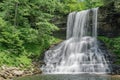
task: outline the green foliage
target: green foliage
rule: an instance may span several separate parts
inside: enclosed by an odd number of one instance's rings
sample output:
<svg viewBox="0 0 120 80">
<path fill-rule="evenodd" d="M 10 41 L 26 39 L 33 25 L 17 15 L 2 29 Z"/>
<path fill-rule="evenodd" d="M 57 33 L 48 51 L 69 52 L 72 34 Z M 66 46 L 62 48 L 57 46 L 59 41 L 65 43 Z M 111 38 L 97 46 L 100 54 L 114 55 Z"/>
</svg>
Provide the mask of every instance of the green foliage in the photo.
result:
<svg viewBox="0 0 120 80">
<path fill-rule="evenodd" d="M 102 6 L 103 4 L 103 0 L 60 0 L 60 3 L 61 1 L 64 5 L 63 4 L 64 8 L 64 11 L 62 12 L 67 13 L 75 11 L 79 11 L 92 8 Z"/>
<path fill-rule="evenodd" d="M 103 4 L 106 5 L 107 5 L 112 2 L 116 2 L 117 1 L 118 3 L 118 0 L 109 0 L 111 1 L 107 0 L 103 0 Z"/>
<path fill-rule="evenodd" d="M 103 5 L 103 0 L 83 0 L 85 1 L 85 5 L 87 9 L 90 8 L 98 7 Z"/>
<path fill-rule="evenodd" d="M 116 62 L 115 60 L 114 64 L 119 65 L 120 65 L 120 37 L 114 38 L 110 38 L 102 36 L 97 37 L 104 42 L 110 51 L 116 55 L 117 55 Z"/>
<path fill-rule="evenodd" d="M 35 0 L 37 1 L 31 0 L 32 1 L 26 0 L 4 0 L 4 1 L 0 3 L 0 42 L 0 51 L 1 49 L 0 56 L 0 61 L 1 59 L 0 65 L 7 64 L 5 65 L 21 66 L 25 67 L 29 66 L 32 62 L 32 58 L 34 57 L 35 58 L 40 56 L 51 44 L 55 42 L 55 38 L 53 37 L 52 36 L 52 32 L 59 29 L 50 21 L 54 18 L 54 16 L 56 11 L 61 12 L 57 9 L 60 9 L 60 3 L 55 0 Z"/>
<path fill-rule="evenodd" d="M 76 0 L 65 0 L 63 1 L 64 5 L 64 13 L 68 13 L 74 11 L 80 11 L 84 9 L 85 9 L 85 7 L 84 2 L 83 2 Z"/>
<path fill-rule="evenodd" d="M 22 63 L 19 65 L 24 66 L 29 66 L 31 63 L 32 62 L 31 59 L 30 59 L 26 56 L 22 55 L 16 58 L 16 60 L 20 62 L 18 63 Z"/>
<path fill-rule="evenodd" d="M 120 42 L 120 37 L 114 38 L 108 38 L 103 36 L 99 36 L 101 37 L 97 37 L 104 42 L 105 44 L 106 42 L 106 46 L 114 53 L 119 56 L 120 56 L 120 44 L 119 46 Z"/>
</svg>

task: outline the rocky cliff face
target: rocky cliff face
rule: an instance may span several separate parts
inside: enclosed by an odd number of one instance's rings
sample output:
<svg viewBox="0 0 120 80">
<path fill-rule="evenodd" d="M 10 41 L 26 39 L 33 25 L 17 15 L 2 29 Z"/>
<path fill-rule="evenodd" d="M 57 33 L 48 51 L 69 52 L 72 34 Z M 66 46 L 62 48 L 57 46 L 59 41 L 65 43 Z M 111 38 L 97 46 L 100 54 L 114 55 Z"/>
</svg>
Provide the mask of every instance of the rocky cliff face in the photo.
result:
<svg viewBox="0 0 120 80">
<path fill-rule="evenodd" d="M 99 24 L 98 35 L 101 35 L 109 37 L 113 37 L 120 36 L 120 0 L 115 0 L 117 1 L 113 1 L 99 8 L 99 12 L 98 21 Z"/>
</svg>

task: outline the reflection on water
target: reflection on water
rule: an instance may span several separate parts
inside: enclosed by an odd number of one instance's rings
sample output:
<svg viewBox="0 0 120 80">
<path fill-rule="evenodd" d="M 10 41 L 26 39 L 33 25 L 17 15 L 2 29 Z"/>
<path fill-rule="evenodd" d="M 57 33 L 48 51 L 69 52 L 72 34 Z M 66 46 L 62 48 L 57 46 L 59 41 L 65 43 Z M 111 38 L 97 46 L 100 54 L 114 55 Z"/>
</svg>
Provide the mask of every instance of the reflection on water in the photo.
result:
<svg viewBox="0 0 120 80">
<path fill-rule="evenodd" d="M 88 75 L 86 74 L 82 75 L 76 74 L 78 75 L 69 75 L 71 74 L 67 75 L 66 74 L 64 75 L 65 74 L 61 75 L 60 74 L 58 75 L 54 74 L 56 75 L 46 74 L 48 75 L 38 75 L 26 77 L 14 79 L 15 80 L 120 80 L 120 76 L 118 79 L 118 77 L 114 77 L 114 78 L 110 76 L 106 75 Z"/>
</svg>

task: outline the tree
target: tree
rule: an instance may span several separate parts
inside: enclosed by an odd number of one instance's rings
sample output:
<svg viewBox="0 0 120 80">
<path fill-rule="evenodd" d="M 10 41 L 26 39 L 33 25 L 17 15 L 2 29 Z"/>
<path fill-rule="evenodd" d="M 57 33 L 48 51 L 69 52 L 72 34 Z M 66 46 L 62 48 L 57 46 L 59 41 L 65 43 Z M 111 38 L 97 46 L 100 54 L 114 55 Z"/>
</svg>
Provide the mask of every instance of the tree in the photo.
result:
<svg viewBox="0 0 120 80">
<path fill-rule="evenodd" d="M 5 54 L 7 58 L 3 59 L 3 56 L 0 56 L 1 59 L 5 60 L 5 64 L 15 65 L 20 66 L 18 65 L 22 64 L 26 65 L 28 63 L 24 64 L 22 58 L 26 58 L 27 61 L 32 61 L 28 59 L 33 59 L 30 57 L 34 56 L 35 57 L 40 55 L 43 51 L 49 47 L 52 42 L 50 41 L 53 41 L 54 37 L 51 36 L 51 35 L 53 31 L 58 29 L 51 21 L 54 16 L 56 11 L 60 12 L 59 11 L 58 9 L 60 5 L 60 3 L 56 0 L 29 0 L 4 0 L 4 1 L 0 3 L 0 17 L 1 21 L 0 26 L 1 30 L 0 35 L 0 50 L 2 51 L 0 54 L 0 55 Z M 10 63 L 5 59 L 9 58 L 11 62 Z M 14 64 L 13 61 L 16 61 Z M 11 56 L 8 55 L 12 54 L 11 55 Z M 13 58 L 14 56 L 14 60 Z"/>
</svg>

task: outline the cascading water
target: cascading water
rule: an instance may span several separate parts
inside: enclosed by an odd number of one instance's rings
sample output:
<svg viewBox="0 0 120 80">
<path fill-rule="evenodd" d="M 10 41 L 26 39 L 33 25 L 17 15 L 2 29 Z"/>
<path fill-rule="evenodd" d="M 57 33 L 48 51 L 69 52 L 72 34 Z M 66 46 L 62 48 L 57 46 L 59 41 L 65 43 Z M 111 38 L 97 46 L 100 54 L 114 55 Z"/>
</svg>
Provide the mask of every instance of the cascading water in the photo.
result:
<svg viewBox="0 0 120 80">
<path fill-rule="evenodd" d="M 44 60 L 46 65 L 42 66 L 41 70 L 42 69 L 44 73 L 57 74 L 72 74 L 89 73 L 99 73 L 97 74 L 104 73 L 109 73 L 110 71 L 109 66 L 109 62 L 107 58 L 104 54 L 99 48 L 97 44 L 97 14 L 98 8 L 94 8 L 90 10 L 86 10 L 78 12 L 74 12 L 70 13 L 68 17 L 67 28 L 67 40 L 66 40 L 57 46 L 50 50 L 49 50 L 45 53 L 45 57 Z"/>
</svg>

